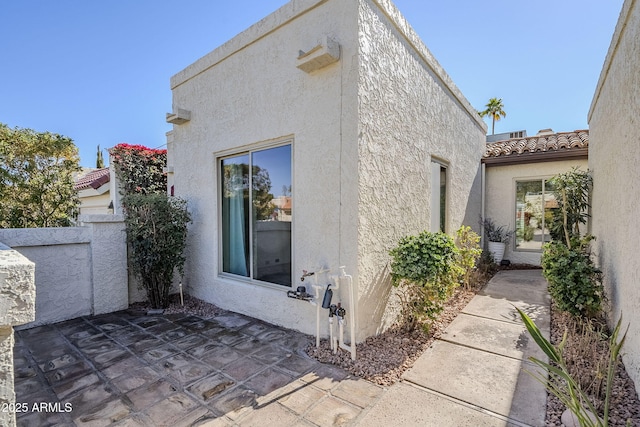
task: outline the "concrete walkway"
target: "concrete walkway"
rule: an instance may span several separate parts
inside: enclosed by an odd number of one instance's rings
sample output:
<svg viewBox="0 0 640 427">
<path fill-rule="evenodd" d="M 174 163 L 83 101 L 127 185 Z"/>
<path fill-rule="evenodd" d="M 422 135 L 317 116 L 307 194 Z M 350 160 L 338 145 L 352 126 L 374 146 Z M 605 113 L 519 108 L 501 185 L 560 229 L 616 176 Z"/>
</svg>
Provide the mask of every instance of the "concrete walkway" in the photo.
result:
<svg viewBox="0 0 640 427">
<path fill-rule="evenodd" d="M 526 359 L 531 356 L 547 361 L 524 327 L 514 306 L 526 312 L 549 338 L 550 301 L 547 291 L 547 284 L 539 270 L 500 271 L 490 282 L 483 292 L 474 297 L 459 316 L 447 327 L 442 337 L 433 344 L 404 375 L 401 382 L 391 387 L 370 410 L 358 421 L 359 425 L 368 427 L 397 425 L 412 426 L 545 426 L 546 392 L 543 386 L 522 369 L 535 370 L 535 366 Z"/>
<path fill-rule="evenodd" d="M 482 294 L 476 296 L 433 345 L 404 376 L 402 381 L 386 389 L 349 375 L 341 369 L 312 360 L 303 351 L 312 338 L 297 332 L 276 327 L 242 315 L 228 313 L 210 318 L 182 315 L 149 316 L 129 311 L 83 318 L 17 332 L 15 349 L 17 418 L 17 426 L 321 426 L 540 426 L 544 425 L 546 394 L 542 386 L 521 371 L 529 355 L 542 356 L 516 316 L 513 304 L 527 312 L 549 333 L 549 300 L 542 274 L 538 271 L 504 271 L 495 276 Z"/>
</svg>

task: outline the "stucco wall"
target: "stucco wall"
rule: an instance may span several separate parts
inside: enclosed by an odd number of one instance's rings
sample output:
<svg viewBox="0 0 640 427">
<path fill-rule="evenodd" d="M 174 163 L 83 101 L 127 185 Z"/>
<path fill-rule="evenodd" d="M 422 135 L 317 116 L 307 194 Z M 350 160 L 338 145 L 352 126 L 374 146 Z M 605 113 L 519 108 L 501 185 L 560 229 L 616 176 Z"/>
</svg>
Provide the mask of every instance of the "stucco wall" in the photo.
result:
<svg viewBox="0 0 640 427">
<path fill-rule="evenodd" d="M 128 307 L 128 297 L 126 239 L 121 215 L 87 215 L 79 218 L 87 226 L 81 227 L 17 229 L 0 229 L 0 241 L 15 250 L 35 264 L 36 302 L 36 316 L 34 321 L 27 324 L 23 327 L 30 327 L 47 324 L 91 314 L 99 314 L 120 310 Z"/>
<path fill-rule="evenodd" d="M 105 192 L 100 194 L 96 192 L 96 190 L 91 189 L 79 192 L 80 206 L 80 214 L 109 214 L 113 211 L 109 207 L 111 200 L 110 194 L 108 190 Z M 108 188 L 109 184 L 104 184 Z"/>
<path fill-rule="evenodd" d="M 358 281 L 361 301 L 358 327 L 364 336 L 379 332 L 395 320 L 395 310 L 384 311 L 390 288 L 388 265 L 388 252 L 403 236 L 430 229 L 431 214 L 431 166 L 432 156 L 447 166 L 447 182 L 446 231 L 451 234 L 464 222 L 470 196 L 476 197 L 477 204 L 469 209 L 477 216 L 480 212 L 478 171 L 480 159 L 483 153 L 486 128 L 476 113 L 390 1 L 360 1 L 359 24 L 360 73 L 358 99 L 359 126 L 358 153 Z"/>
<path fill-rule="evenodd" d="M 356 2 L 305 0 L 294 0 L 171 78 L 173 106 L 191 111 L 191 121 L 173 128 L 169 155 L 174 171 L 175 194 L 188 200 L 193 219 L 190 229 L 184 283 L 189 293 L 225 308 L 311 333 L 315 332 L 315 308 L 310 304 L 285 297 L 288 287 L 256 285 L 247 281 L 219 277 L 219 258 L 217 157 L 244 149 L 259 147 L 265 143 L 291 140 L 293 149 L 293 218 L 292 228 L 294 289 L 304 269 L 312 271 L 322 267 L 336 268 L 346 264 L 348 273 L 356 268 L 355 259 L 346 259 L 341 253 L 341 221 L 347 214 L 353 222 L 355 201 L 345 200 L 348 188 L 355 185 L 356 163 L 345 158 L 345 142 L 356 140 L 356 111 L 355 94 L 357 53 L 356 36 Z M 341 45 L 341 61 L 307 74 L 295 66 L 299 51 L 307 51 L 316 46 L 321 36 L 330 36 Z"/>
<path fill-rule="evenodd" d="M 387 269 L 388 250 L 401 236 L 428 228 L 431 155 L 448 162 L 449 184 L 448 231 L 454 231 L 464 220 L 470 193 L 476 192 L 474 209 L 479 213 L 479 183 L 477 173 L 484 146 L 485 125 L 390 2 L 294 0 L 171 78 L 173 107 L 191 111 L 191 121 L 175 126 L 169 137 L 176 195 L 187 198 L 193 215 L 184 281 L 190 294 L 226 308 L 309 333 L 315 333 L 315 308 L 309 304 L 286 298 L 287 288 L 266 286 L 219 276 L 218 189 L 216 159 L 243 149 L 251 149 L 269 142 L 291 140 L 293 148 L 293 288 L 300 284 L 301 271 L 345 265 L 347 274 L 353 274 L 359 295 L 358 340 L 379 331 L 390 288 Z M 322 36 L 329 36 L 341 45 L 340 61 L 308 74 L 295 67 L 298 52 L 311 50 Z M 334 302 L 347 300 L 343 288 L 334 295 Z M 321 331 L 326 332 L 326 311 Z"/>
<path fill-rule="evenodd" d="M 91 314 L 91 274 L 90 229 L 75 227 L 64 228 L 14 229 L 0 230 L 0 240 L 36 264 L 35 276 L 36 286 L 36 319 L 28 327 L 60 321 Z"/>
<path fill-rule="evenodd" d="M 486 166 L 485 181 L 485 217 L 492 219 L 497 226 L 506 225 L 509 230 L 515 230 L 516 181 L 543 179 L 548 179 L 555 175 L 569 171 L 572 167 L 578 167 L 582 170 L 587 170 L 587 159 L 582 160 L 570 160 L 523 164 Z M 506 249 L 504 257 L 514 263 L 521 263 L 535 265 L 540 265 L 542 251 L 529 251 L 517 250 L 515 246 L 515 238 L 512 238 Z"/>
<path fill-rule="evenodd" d="M 635 382 L 636 390 L 640 389 L 640 297 L 640 258 L 640 242 L 637 237 L 640 224 L 637 205 L 640 198 L 640 170 L 637 163 L 640 158 L 640 145 L 638 141 L 640 126 L 640 7 L 638 0 L 625 0 L 623 7 L 592 103 L 589 118 L 590 133 L 589 166 L 593 171 L 594 185 L 592 205 L 593 234 L 597 237 L 595 244 L 598 262 L 604 273 L 604 278 L 612 310 L 611 317 L 614 322 L 622 314 L 624 324 L 630 323 L 623 358 L 627 371 Z"/>
<path fill-rule="evenodd" d="M 34 320 L 35 304 L 35 297 L 34 274 L 35 268 L 34 263 L 29 260 L 18 252 L 0 242 L 0 325 L 5 326 L 10 326 L 24 324 Z"/>
<path fill-rule="evenodd" d="M 15 412 L 5 410 L 7 405 L 15 404 L 13 353 L 14 341 L 13 326 L 22 324 L 32 321 L 35 315 L 35 295 L 34 264 L 16 251 L 0 243 L 0 404 L 4 408 L 0 413 L 0 426 L 15 426 Z"/>
</svg>

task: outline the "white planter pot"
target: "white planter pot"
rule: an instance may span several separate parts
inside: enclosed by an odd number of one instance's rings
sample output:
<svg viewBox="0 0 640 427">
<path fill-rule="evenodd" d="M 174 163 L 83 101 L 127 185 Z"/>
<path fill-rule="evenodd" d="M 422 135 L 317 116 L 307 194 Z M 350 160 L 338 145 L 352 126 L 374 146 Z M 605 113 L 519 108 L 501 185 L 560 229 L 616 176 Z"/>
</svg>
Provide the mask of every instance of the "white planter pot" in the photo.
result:
<svg viewBox="0 0 640 427">
<path fill-rule="evenodd" d="M 488 244 L 488 249 L 494 260 L 499 265 L 503 258 L 506 246 L 506 244 L 501 242 L 493 242 L 489 241 Z"/>
</svg>

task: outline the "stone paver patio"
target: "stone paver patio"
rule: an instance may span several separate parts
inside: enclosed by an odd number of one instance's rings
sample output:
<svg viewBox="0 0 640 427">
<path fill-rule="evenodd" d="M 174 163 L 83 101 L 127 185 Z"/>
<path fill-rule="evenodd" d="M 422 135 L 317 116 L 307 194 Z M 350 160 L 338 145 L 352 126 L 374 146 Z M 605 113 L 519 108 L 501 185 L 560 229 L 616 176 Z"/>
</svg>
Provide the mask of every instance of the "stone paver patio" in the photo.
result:
<svg viewBox="0 0 640 427">
<path fill-rule="evenodd" d="M 16 401 L 28 410 L 16 414 L 18 426 L 102 426 L 106 425 L 139 426 L 294 426 L 324 426 L 352 424 L 379 400 L 385 390 L 367 381 L 349 376 L 346 371 L 312 360 L 303 351 L 312 338 L 294 331 L 282 329 L 242 315 L 227 313 L 211 318 L 180 314 L 150 316 L 129 310 L 100 316 L 87 317 L 16 332 L 15 361 L 16 376 L 15 381 Z"/>
</svg>

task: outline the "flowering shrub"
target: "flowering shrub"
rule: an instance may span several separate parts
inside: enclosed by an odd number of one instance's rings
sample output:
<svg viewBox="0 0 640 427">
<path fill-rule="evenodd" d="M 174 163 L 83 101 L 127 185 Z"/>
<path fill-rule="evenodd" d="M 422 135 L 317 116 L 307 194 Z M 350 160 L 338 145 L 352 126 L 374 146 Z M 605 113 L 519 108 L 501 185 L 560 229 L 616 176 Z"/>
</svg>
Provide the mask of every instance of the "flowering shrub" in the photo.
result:
<svg viewBox="0 0 640 427">
<path fill-rule="evenodd" d="M 166 193 L 167 185 L 166 175 L 163 171 L 167 161 L 166 153 L 166 149 L 153 149 L 140 145 L 132 145 L 124 143 L 120 143 L 109 150 L 110 156 L 110 160 L 114 165 L 116 174 L 122 186 L 122 191 L 124 196 L 136 194 L 147 194 Z"/>
<path fill-rule="evenodd" d="M 129 249 L 130 265 L 135 274 L 139 277 L 153 308 L 167 308 L 169 300 L 169 295 L 175 271 L 182 275 L 185 258 L 183 254 L 185 247 L 190 217 L 185 200 L 167 195 L 167 179 L 163 169 L 166 165 L 166 150 L 150 149 L 140 145 L 131 145 L 122 143 L 117 145 L 109 151 L 111 161 L 122 187 L 123 203 Z"/>
</svg>

